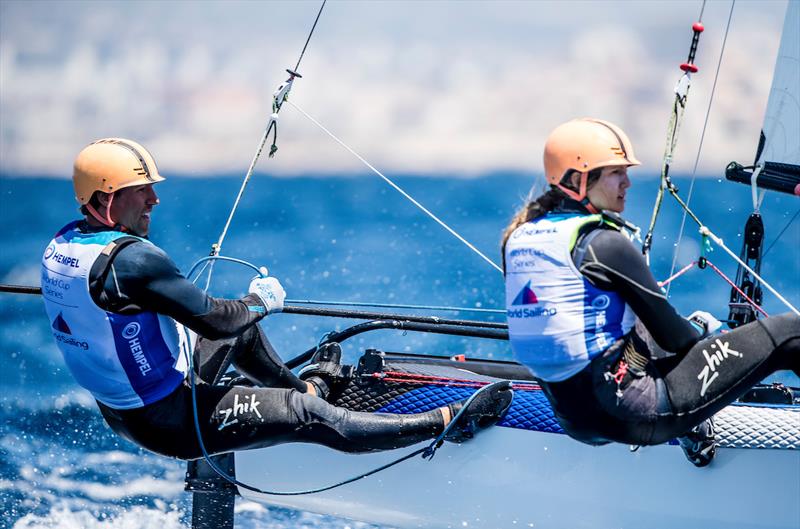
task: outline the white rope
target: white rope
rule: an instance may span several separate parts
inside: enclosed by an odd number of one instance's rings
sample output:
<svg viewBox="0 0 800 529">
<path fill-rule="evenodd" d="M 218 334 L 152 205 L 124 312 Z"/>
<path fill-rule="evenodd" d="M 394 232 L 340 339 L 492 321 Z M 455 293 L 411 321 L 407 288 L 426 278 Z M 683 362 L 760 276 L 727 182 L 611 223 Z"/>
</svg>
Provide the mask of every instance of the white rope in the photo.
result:
<svg viewBox="0 0 800 529">
<path fill-rule="evenodd" d="M 700 226 L 700 234 L 708 237 L 728 254 L 740 265 L 746 270 L 792 311 L 797 315 L 800 316 L 800 311 L 796 308 L 779 293 L 775 289 L 753 270 L 726 246 L 723 241 L 705 226 Z"/>
<path fill-rule="evenodd" d="M 765 166 L 762 164 L 757 164 L 754 169 L 751 175 L 750 181 L 753 206 L 753 211 L 756 213 L 760 213 L 760 208 L 763 202 L 766 191 L 766 189 L 759 190 L 757 184 L 757 179 Z"/>
<path fill-rule="evenodd" d="M 262 136 L 261 141 L 255 154 L 251 161 L 250 165 L 241 185 L 234 203 L 230 211 L 223 229 L 216 244 L 212 245 L 211 255 L 216 256 L 221 253 L 222 245 L 244 192 L 254 171 L 254 169 L 268 138 L 270 132 L 276 121 L 277 114 L 273 113 L 270 118 Z M 215 262 L 213 261 L 204 265 L 203 270 L 208 269 L 204 291 L 208 292 L 209 290 Z M 200 278 L 199 274 L 195 281 Z"/>
<path fill-rule="evenodd" d="M 431 218 L 474 252 L 490 265 L 498 271 L 502 273 L 502 268 L 494 262 L 444 222 L 377 169 L 350 147 L 325 127 L 318 121 L 290 100 L 286 100 L 288 104 L 297 110 L 339 144 L 354 156 L 372 171 Z"/>
<path fill-rule="evenodd" d="M 270 117 L 257 149 L 252 159 L 244 179 L 240 187 L 239 191 L 217 243 L 213 246 L 212 255 L 219 255 L 223 242 L 242 197 L 246 187 L 254 171 L 257 162 L 267 141 L 269 135 L 277 120 L 277 113 L 273 113 Z"/>
</svg>

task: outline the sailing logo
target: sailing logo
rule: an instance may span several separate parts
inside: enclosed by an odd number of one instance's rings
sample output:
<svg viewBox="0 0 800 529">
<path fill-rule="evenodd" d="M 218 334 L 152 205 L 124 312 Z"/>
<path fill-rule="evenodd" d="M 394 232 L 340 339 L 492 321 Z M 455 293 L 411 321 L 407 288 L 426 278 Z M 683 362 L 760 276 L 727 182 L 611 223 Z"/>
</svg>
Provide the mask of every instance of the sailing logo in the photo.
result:
<svg viewBox="0 0 800 529">
<path fill-rule="evenodd" d="M 729 342 L 723 342 L 718 338 L 711 345 L 711 349 L 718 349 L 710 354 L 704 348 L 702 352 L 706 360 L 706 364 L 696 378 L 702 381 L 700 396 L 705 396 L 706 392 L 713 382 L 719 376 L 719 372 L 717 369 L 721 366 L 722 362 L 730 356 L 735 356 L 741 358 L 743 355 L 739 352 L 734 350 L 729 347 Z"/>
<path fill-rule="evenodd" d="M 59 343 L 70 346 L 77 347 L 85 351 L 88 350 L 89 346 L 88 342 L 77 339 L 72 336 L 72 332 L 69 326 L 63 317 L 63 313 L 59 313 L 52 324 L 52 328 L 55 332 L 53 333 L 54 337 Z"/>
<path fill-rule="evenodd" d="M 221 430 L 228 426 L 235 424 L 239 422 L 238 416 L 250 412 L 258 416 L 259 420 L 263 418 L 258 408 L 260 402 L 256 400 L 256 394 L 249 394 L 249 403 L 245 397 L 244 402 L 239 403 L 239 395 L 235 393 L 233 406 L 229 408 L 221 410 L 220 411 L 224 416 L 217 430 Z"/>
<path fill-rule="evenodd" d="M 531 287 L 531 281 L 528 282 L 521 290 L 517 295 L 512 302 L 512 305 L 524 305 L 537 304 L 538 300 L 534 292 Z"/>
<path fill-rule="evenodd" d="M 534 318 L 544 316 L 554 316 L 557 312 L 556 307 L 535 307 L 533 308 L 520 308 L 507 310 L 507 318 Z M 539 301 L 531 287 L 530 280 L 520 291 L 511 303 L 512 306 L 520 306 L 538 304 Z"/>
<path fill-rule="evenodd" d="M 52 328 L 57 331 L 64 334 L 71 335 L 72 333 L 67 323 L 63 317 L 63 313 L 59 313 L 55 319 L 52 324 Z"/>
</svg>

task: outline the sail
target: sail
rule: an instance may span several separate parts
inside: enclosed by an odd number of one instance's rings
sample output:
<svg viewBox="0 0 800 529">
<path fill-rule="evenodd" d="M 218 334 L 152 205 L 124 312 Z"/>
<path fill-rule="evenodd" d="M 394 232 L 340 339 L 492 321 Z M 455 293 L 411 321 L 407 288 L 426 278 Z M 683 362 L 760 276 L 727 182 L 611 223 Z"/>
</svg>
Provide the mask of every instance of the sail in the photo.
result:
<svg viewBox="0 0 800 529">
<path fill-rule="evenodd" d="M 761 170 L 757 177 L 757 186 L 764 188 L 794 194 L 800 194 L 800 1 L 789 0 L 779 50 L 760 139 L 757 150 L 755 166 L 761 166 Z M 726 170 L 726 177 L 730 180 L 750 184 L 753 167 L 745 167 L 733 161 Z"/>
<path fill-rule="evenodd" d="M 756 160 L 757 164 L 767 162 L 776 162 L 800 166 L 800 1 L 789 1 L 771 89 L 768 101 L 762 132 L 764 136 L 763 148 L 759 152 Z"/>
</svg>

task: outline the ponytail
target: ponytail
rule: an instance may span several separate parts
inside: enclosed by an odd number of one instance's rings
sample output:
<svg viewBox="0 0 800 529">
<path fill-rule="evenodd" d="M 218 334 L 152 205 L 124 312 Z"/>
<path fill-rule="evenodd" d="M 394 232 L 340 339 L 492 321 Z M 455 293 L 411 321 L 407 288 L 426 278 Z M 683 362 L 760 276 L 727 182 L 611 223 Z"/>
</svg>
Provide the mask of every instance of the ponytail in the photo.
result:
<svg viewBox="0 0 800 529">
<path fill-rule="evenodd" d="M 501 251 L 503 263 L 503 270 L 505 274 L 505 248 L 508 240 L 511 235 L 519 226 L 543 216 L 557 208 L 565 199 L 568 199 L 567 195 L 554 185 L 551 185 L 548 190 L 537 198 L 529 201 L 516 213 L 504 231 L 501 242 Z M 593 186 L 601 177 L 602 168 L 596 168 L 588 173 L 587 180 L 587 189 Z M 575 189 L 570 180 L 571 173 L 578 171 L 569 170 L 563 179 L 561 185 L 570 189 Z"/>
<path fill-rule="evenodd" d="M 503 233 L 501 245 L 501 251 L 503 259 L 503 269 L 505 273 L 505 249 L 508 239 L 511 235 L 519 226 L 543 216 L 553 210 L 562 202 L 566 195 L 555 186 L 551 186 L 550 189 L 536 199 L 530 200 L 516 213 Z"/>
</svg>

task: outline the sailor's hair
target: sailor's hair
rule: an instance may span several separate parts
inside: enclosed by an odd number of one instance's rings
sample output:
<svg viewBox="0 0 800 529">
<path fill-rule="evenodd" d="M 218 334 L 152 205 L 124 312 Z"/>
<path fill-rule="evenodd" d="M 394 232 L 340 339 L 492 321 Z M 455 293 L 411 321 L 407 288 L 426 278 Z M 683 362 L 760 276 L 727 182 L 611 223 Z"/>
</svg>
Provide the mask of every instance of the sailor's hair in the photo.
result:
<svg viewBox="0 0 800 529">
<path fill-rule="evenodd" d="M 566 194 L 556 186 L 551 185 L 546 192 L 534 199 L 529 198 L 525 205 L 517 211 L 504 231 L 501 240 L 501 253 L 503 260 L 503 269 L 505 272 L 505 248 L 507 241 L 510 236 L 519 226 L 543 216 L 553 210 L 568 198 Z M 587 179 L 587 189 L 591 188 L 601 176 L 602 168 L 597 168 L 589 172 Z M 566 174 L 562 180 L 562 186 L 575 189 L 571 182 L 571 173 L 578 173 L 578 171 L 571 171 Z"/>
</svg>

